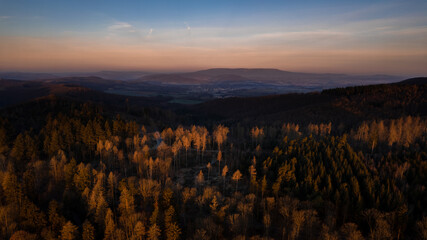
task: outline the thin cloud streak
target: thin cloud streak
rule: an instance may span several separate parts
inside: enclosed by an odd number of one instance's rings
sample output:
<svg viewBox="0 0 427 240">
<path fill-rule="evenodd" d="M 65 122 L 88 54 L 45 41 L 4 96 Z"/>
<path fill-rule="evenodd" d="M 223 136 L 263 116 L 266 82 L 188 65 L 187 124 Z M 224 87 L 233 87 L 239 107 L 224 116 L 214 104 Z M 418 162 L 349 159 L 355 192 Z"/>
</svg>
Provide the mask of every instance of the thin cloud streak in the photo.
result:
<svg viewBox="0 0 427 240">
<path fill-rule="evenodd" d="M 126 22 L 117 22 L 113 24 L 108 27 L 108 29 L 112 31 L 119 30 L 132 30 L 133 28 L 134 27 L 130 24 Z"/>
</svg>

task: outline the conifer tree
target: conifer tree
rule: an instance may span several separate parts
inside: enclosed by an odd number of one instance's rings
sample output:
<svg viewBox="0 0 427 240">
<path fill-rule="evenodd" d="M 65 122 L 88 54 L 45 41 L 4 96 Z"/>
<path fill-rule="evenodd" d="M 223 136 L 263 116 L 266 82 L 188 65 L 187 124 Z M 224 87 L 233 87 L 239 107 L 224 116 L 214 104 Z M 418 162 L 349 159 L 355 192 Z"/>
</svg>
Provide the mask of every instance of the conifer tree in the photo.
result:
<svg viewBox="0 0 427 240">
<path fill-rule="evenodd" d="M 195 180 L 196 186 L 197 184 L 200 188 L 201 185 L 203 185 L 204 181 L 204 175 L 201 169 L 198 175 L 197 175 Z"/>
<path fill-rule="evenodd" d="M 135 224 L 134 233 L 134 239 L 138 240 L 142 240 L 146 233 L 144 224 L 140 221 L 139 221 Z"/>
<path fill-rule="evenodd" d="M 104 226 L 105 226 L 104 235 L 104 240 L 115 240 L 115 234 L 114 234 L 116 230 L 116 224 L 115 226 L 113 211 L 112 213 L 111 209 L 107 209 Z"/>
<path fill-rule="evenodd" d="M 233 174 L 232 178 L 236 183 L 236 191 L 237 193 L 238 186 L 238 182 L 242 177 L 242 175 L 240 171 L 238 170 Z"/>
<path fill-rule="evenodd" d="M 227 135 L 229 132 L 229 128 L 222 125 L 218 125 L 214 131 L 214 133 L 213 135 L 218 146 L 218 149 L 221 150 L 221 147 L 223 143 L 227 140 Z"/>
<path fill-rule="evenodd" d="M 69 221 L 63 226 L 63 227 L 61 231 L 61 239 L 64 240 L 73 240 L 77 238 L 78 231 L 78 227 L 73 224 Z"/>
<path fill-rule="evenodd" d="M 223 180 L 224 188 L 225 190 L 226 176 L 228 172 L 228 167 L 226 164 L 222 170 L 222 175 L 221 173 Z"/>
<path fill-rule="evenodd" d="M 175 211 L 173 207 L 174 206 L 169 206 L 165 213 L 165 221 L 166 235 L 167 239 L 176 240 L 177 238 L 178 240 L 181 233 L 181 229 L 179 227 L 177 223 L 174 219 L 175 215 Z"/>
<path fill-rule="evenodd" d="M 32 234 L 28 232 L 21 230 L 17 231 L 10 237 L 10 240 L 35 240 L 37 239 L 37 235 L 36 234 Z"/>
<path fill-rule="evenodd" d="M 0 154 L 2 154 L 6 153 L 9 149 L 8 138 L 6 132 L 6 130 L 2 127 L 0 127 Z"/>
<path fill-rule="evenodd" d="M 120 197 L 120 201 L 119 208 L 122 215 L 127 216 L 133 213 L 134 213 L 135 206 L 134 203 L 134 198 L 129 190 L 125 187 L 122 190 Z"/>
<path fill-rule="evenodd" d="M 87 220 L 85 220 L 84 224 L 83 222 L 82 235 L 82 239 L 85 240 L 95 240 L 95 229 L 91 223 Z"/>
<path fill-rule="evenodd" d="M 222 154 L 221 150 L 219 150 L 217 156 L 218 166 L 219 167 L 218 170 L 219 168 L 218 173 L 219 174 L 221 170 L 220 166 L 222 159 Z"/>
<path fill-rule="evenodd" d="M 151 225 L 149 229 L 148 228 L 147 237 L 149 240 L 158 240 L 161 235 L 161 231 L 158 225 L 156 223 L 152 225 Z"/>
</svg>

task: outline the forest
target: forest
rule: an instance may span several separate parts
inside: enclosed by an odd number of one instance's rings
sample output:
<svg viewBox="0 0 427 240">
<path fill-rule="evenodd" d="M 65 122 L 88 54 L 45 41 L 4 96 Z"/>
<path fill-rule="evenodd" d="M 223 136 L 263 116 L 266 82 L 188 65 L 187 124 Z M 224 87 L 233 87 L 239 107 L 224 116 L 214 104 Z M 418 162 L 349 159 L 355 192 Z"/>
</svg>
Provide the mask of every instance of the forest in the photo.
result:
<svg viewBox="0 0 427 240">
<path fill-rule="evenodd" d="M 326 90 L 319 94 L 288 95 L 288 99 L 326 99 L 331 107 L 304 104 L 299 108 L 283 105 L 284 97 L 251 98 L 242 104 L 240 99 L 220 100 L 197 106 L 192 110 L 177 110 L 143 106 L 138 108 L 130 104 L 111 108 L 101 102 L 83 101 L 57 96 L 49 96 L 0 109 L 0 239 L 25 240 L 51 239 L 74 240 L 211 239 L 286 239 L 427 239 L 427 141 L 426 94 L 427 84 L 419 85 L 384 85 Z M 257 111 L 265 104 L 266 108 L 250 115 L 246 112 Z M 208 113 L 207 108 L 215 117 L 200 117 Z M 278 108 L 291 110 L 276 114 Z M 253 108 L 245 112 L 238 109 Z"/>
</svg>

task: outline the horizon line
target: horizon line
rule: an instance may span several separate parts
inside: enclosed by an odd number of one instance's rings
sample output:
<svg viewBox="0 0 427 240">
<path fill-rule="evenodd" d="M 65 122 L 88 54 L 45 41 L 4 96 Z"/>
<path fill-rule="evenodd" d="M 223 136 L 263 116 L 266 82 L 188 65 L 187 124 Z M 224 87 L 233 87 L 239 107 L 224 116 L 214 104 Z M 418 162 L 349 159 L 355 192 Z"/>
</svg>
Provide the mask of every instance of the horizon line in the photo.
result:
<svg viewBox="0 0 427 240">
<path fill-rule="evenodd" d="M 51 70 L 45 70 L 47 71 L 39 70 L 34 71 L 32 70 L 0 70 L 0 73 L 19 73 L 50 74 L 85 74 L 105 72 L 145 72 L 149 74 L 182 74 L 202 71 L 211 70 L 227 69 L 228 70 L 276 70 L 284 72 L 294 73 L 309 74 L 326 74 L 342 75 L 365 76 L 381 76 L 404 77 L 418 77 L 427 76 L 427 74 L 410 73 L 390 74 L 381 72 L 363 73 L 352 72 L 328 71 L 315 71 L 285 70 L 280 68 L 256 67 L 209 67 L 205 68 L 191 68 L 179 70 L 180 69 L 172 69 L 168 68 L 160 69 L 146 69 L 142 68 L 134 69 L 120 69 L 108 68 L 88 70 L 65 70 L 61 71 Z"/>
</svg>

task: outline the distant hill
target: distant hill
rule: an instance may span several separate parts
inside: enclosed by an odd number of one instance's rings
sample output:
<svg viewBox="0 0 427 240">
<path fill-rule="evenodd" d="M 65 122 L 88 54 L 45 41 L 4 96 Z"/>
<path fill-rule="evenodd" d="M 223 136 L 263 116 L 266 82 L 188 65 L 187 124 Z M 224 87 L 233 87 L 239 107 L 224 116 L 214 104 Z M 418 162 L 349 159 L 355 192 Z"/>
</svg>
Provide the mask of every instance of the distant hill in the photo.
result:
<svg viewBox="0 0 427 240">
<path fill-rule="evenodd" d="M 302 73 L 284 71 L 276 69 L 251 69 L 239 68 L 235 69 L 221 68 L 211 69 L 187 73 L 167 74 L 157 74 L 144 76 L 132 82 L 154 82 L 166 84 L 215 84 L 219 82 L 257 82 L 266 84 L 287 85 L 312 87 L 315 86 L 325 89 L 329 88 L 356 85 L 362 85 L 397 82 L 402 79 L 400 77 L 385 75 L 360 75 L 330 74 Z"/>
<path fill-rule="evenodd" d="M 137 79 L 143 76 L 150 75 L 148 74 L 153 74 L 152 72 L 140 71 L 99 71 L 101 72 L 96 72 L 91 76 L 97 76 L 102 78 L 120 80 L 130 80 Z"/>
<path fill-rule="evenodd" d="M 0 72 L 0 78 L 31 81 L 49 80 L 62 83 L 71 83 L 97 90 L 138 96 L 139 95 L 147 96 L 152 92 L 156 95 L 163 95 L 163 92 L 170 92 L 171 88 L 182 87 L 187 88 L 186 92 L 196 92 L 202 88 L 204 94 L 219 97 L 242 96 L 256 96 L 272 94 L 280 94 L 294 92 L 304 92 L 319 91 L 332 88 L 397 82 L 401 80 L 401 77 L 385 75 L 361 75 L 304 73 L 285 71 L 277 69 L 257 68 L 214 68 L 210 69 L 192 72 L 180 73 L 153 73 L 145 71 L 106 71 L 79 73 L 46 73 Z M 166 88 L 160 91 L 155 90 L 157 85 Z M 174 96 L 180 93 L 175 92 Z"/>
<path fill-rule="evenodd" d="M 147 82 L 151 83 L 162 84 L 174 84 L 178 85 L 187 84 L 197 84 L 204 83 L 202 79 L 197 79 L 190 76 L 186 76 L 185 74 L 155 74 L 151 75 L 145 76 L 136 80 L 130 81 L 133 83 Z"/>
<path fill-rule="evenodd" d="M 46 83 L 65 84 L 71 84 L 78 85 L 80 86 L 89 88 L 100 91 L 104 91 L 108 89 L 119 85 L 124 84 L 124 82 L 119 80 L 110 80 L 95 76 L 91 76 L 87 77 L 69 77 L 57 78 L 38 80 Z"/>
<path fill-rule="evenodd" d="M 107 79 L 120 80 L 124 81 L 137 79 L 147 75 L 153 74 L 152 72 L 140 71 L 100 71 L 98 72 L 84 72 L 78 73 L 80 72 L 60 73 L 42 73 L 20 72 L 0 72 L 0 78 L 6 79 L 25 80 L 23 81 L 34 80 L 38 80 L 59 78 L 72 77 L 97 77 Z"/>
<path fill-rule="evenodd" d="M 152 72 L 140 71 L 100 71 L 98 72 L 74 73 L 59 73 L 56 75 L 63 77 L 93 77 L 93 76 L 102 78 L 107 79 L 121 80 L 123 81 L 134 80 L 142 77 L 148 75 L 153 74 Z"/>
<path fill-rule="evenodd" d="M 0 72 L 0 78 L 5 79 L 26 80 L 24 81 L 33 80 L 39 80 L 44 79 L 57 78 L 58 76 L 53 74 L 45 73 L 39 73 L 19 72 Z"/>
<path fill-rule="evenodd" d="M 427 84 L 427 77 L 419 77 L 415 78 L 411 78 L 397 83 L 398 84 L 419 84 L 417 85 Z"/>
<path fill-rule="evenodd" d="M 0 107 L 17 104 L 23 102 L 38 98 L 47 96 L 52 94 L 61 95 L 74 91 L 88 91 L 89 89 L 81 88 L 83 87 L 61 84 L 50 84 L 42 82 L 30 82 L 4 79 L 0 79 Z"/>
</svg>

